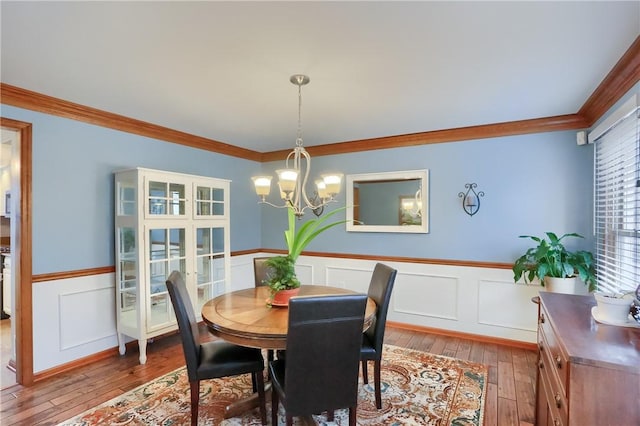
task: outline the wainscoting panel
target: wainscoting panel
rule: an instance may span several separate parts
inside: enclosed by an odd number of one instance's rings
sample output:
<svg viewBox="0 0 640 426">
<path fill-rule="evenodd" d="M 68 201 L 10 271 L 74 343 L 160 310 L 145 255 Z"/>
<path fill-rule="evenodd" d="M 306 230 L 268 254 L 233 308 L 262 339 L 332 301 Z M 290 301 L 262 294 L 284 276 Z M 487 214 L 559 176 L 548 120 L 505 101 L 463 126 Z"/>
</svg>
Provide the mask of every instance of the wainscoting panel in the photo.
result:
<svg viewBox="0 0 640 426">
<path fill-rule="evenodd" d="M 254 287 L 253 257 L 262 257 L 260 256 L 233 256 L 231 259 L 231 282 L 227 284 L 229 292 L 249 288 Z"/>
<path fill-rule="evenodd" d="M 394 288 L 392 308 L 394 312 L 420 316 L 434 317 L 452 320 L 458 320 L 458 279 L 453 277 L 419 274 L 409 274 L 398 271 Z M 416 295 L 427 295 L 420 297 Z"/>
<path fill-rule="evenodd" d="M 59 294 L 60 327 L 60 352 L 112 336 L 114 331 L 112 326 L 115 322 L 115 297 L 114 286 Z"/>
<path fill-rule="evenodd" d="M 400 262 L 384 262 L 398 271 L 387 320 L 417 328 L 424 327 L 487 337 L 493 337 L 531 343 L 536 343 L 537 306 L 530 299 L 538 294 L 539 286 L 516 284 L 512 282 L 512 272 L 506 269 Z M 102 274 L 38 282 L 34 283 L 33 300 L 34 323 L 33 332 L 34 374 L 109 350 L 117 350 L 115 311 L 115 281 L 113 273 Z M 376 262 L 370 260 L 309 256 L 300 256 L 296 271 L 303 284 L 337 286 L 366 294 Z M 227 285 L 227 292 L 253 287 L 253 258 L 270 254 L 257 253 L 231 257 L 231 278 Z"/>
<path fill-rule="evenodd" d="M 313 280 L 314 274 L 314 267 L 312 263 L 307 263 L 303 260 L 299 260 L 301 261 L 296 262 L 296 275 L 302 284 L 318 284 Z"/>
<path fill-rule="evenodd" d="M 487 337 L 493 337 L 531 343 L 536 343 L 537 309 L 531 298 L 537 295 L 540 287 L 513 283 L 511 270 L 494 268 L 402 262 L 384 262 L 398 271 L 387 320 L 411 326 L 433 328 Z M 363 293 L 367 292 L 372 273 L 376 262 L 369 260 L 307 256 L 300 256 L 297 268 L 301 282 L 346 288 Z M 235 278 L 248 274 L 239 272 L 240 265 L 247 265 L 252 276 L 252 261 L 244 262 L 238 258 L 251 258 L 260 254 L 234 257 L 233 261 L 235 265 L 232 288 L 240 288 Z"/>
<path fill-rule="evenodd" d="M 478 323 L 493 326 L 511 328 L 535 332 L 537 328 L 537 323 L 531 321 L 531 318 L 537 318 L 537 305 L 531 301 L 531 298 L 538 295 L 539 286 L 520 284 L 515 285 L 511 282 L 481 281 L 479 283 L 478 308 Z"/>
<path fill-rule="evenodd" d="M 368 291 L 369 284 L 371 277 L 371 270 L 360 268 L 333 266 L 326 266 L 326 285 L 335 287 L 344 288 L 354 291 L 366 294 Z"/>
<path fill-rule="evenodd" d="M 38 282 L 33 284 L 33 310 L 34 314 L 33 335 L 34 374 L 54 367 L 107 350 L 117 347 L 115 311 L 115 273 Z"/>
</svg>

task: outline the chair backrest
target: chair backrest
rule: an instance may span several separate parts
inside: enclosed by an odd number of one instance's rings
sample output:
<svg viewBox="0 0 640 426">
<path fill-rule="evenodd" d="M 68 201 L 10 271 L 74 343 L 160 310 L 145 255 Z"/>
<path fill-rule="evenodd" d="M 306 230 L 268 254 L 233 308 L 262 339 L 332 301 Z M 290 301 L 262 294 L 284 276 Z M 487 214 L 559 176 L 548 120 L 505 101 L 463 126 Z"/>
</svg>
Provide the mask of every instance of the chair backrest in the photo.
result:
<svg viewBox="0 0 640 426">
<path fill-rule="evenodd" d="M 369 329 L 365 332 L 374 345 L 374 348 L 378 354 L 381 352 L 383 343 L 386 324 L 386 319 L 392 291 L 394 284 L 397 270 L 381 263 L 377 263 L 373 272 L 368 291 L 368 296 L 374 300 L 377 304 L 376 317 L 374 322 Z"/>
<path fill-rule="evenodd" d="M 367 298 L 365 294 L 355 295 L 293 297 L 289 304 L 289 320 L 286 350 L 286 361 L 285 385 L 287 414 L 294 416 L 311 414 L 333 409 L 357 406 L 358 372 L 365 309 Z"/>
<path fill-rule="evenodd" d="M 263 286 L 268 285 L 263 281 L 266 281 L 269 277 L 270 268 L 264 264 L 270 257 L 258 257 L 253 259 L 254 269 L 254 273 L 255 287 Z"/>
<path fill-rule="evenodd" d="M 199 331 L 195 315 L 185 283 L 181 273 L 177 271 L 173 271 L 167 279 L 166 284 L 177 320 L 181 337 L 189 379 L 191 381 L 197 380 L 197 370 L 200 354 L 200 346 Z"/>
</svg>

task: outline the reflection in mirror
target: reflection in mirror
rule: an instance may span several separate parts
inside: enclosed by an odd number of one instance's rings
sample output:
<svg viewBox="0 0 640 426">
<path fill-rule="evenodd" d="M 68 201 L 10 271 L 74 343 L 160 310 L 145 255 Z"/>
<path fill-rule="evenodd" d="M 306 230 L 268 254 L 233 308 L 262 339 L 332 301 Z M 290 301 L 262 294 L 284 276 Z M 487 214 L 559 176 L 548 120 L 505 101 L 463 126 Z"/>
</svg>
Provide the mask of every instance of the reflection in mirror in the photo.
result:
<svg viewBox="0 0 640 426">
<path fill-rule="evenodd" d="M 428 233 L 428 170 L 411 171 L 360 174 L 347 176 L 347 231 L 358 232 L 401 232 Z"/>
</svg>

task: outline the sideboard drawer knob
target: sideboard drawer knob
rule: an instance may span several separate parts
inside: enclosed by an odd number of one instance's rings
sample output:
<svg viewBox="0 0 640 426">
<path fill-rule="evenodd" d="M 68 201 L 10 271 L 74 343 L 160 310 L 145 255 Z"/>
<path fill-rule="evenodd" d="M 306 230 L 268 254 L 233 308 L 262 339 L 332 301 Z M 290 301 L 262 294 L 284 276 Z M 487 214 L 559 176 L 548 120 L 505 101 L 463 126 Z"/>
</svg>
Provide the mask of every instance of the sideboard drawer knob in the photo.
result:
<svg viewBox="0 0 640 426">
<path fill-rule="evenodd" d="M 556 406 L 557 408 L 561 408 L 562 404 L 562 400 L 560 395 L 558 394 L 556 394 L 554 398 L 555 400 Z"/>
<path fill-rule="evenodd" d="M 559 355 L 555 357 L 556 364 L 558 369 L 561 369 L 562 367 L 562 359 L 560 355 Z"/>
</svg>

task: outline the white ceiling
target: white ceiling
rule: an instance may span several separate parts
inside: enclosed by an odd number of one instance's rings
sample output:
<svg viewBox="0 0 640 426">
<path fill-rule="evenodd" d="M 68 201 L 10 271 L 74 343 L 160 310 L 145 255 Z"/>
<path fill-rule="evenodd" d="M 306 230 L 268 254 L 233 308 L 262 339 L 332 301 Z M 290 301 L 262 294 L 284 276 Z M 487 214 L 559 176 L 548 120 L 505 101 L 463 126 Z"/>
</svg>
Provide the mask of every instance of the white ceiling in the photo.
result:
<svg viewBox="0 0 640 426">
<path fill-rule="evenodd" d="M 549 2 L 265 2 L 1 2 L 1 82 L 181 131 L 263 152 L 293 147 L 297 124 L 297 88 L 288 81 L 293 73 L 309 74 L 312 82 L 303 88 L 303 133 L 305 146 L 576 113 L 640 33 L 640 2 Z"/>
</svg>

